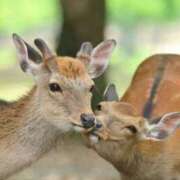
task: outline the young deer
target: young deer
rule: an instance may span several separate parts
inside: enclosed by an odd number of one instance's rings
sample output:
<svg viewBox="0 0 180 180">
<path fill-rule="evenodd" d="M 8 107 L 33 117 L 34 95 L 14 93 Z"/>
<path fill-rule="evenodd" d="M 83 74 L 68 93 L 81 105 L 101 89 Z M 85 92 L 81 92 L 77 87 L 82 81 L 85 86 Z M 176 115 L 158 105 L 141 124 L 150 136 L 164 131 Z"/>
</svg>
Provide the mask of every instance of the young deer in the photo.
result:
<svg viewBox="0 0 180 180">
<path fill-rule="evenodd" d="M 105 101 L 100 104 L 99 108 L 101 108 L 96 114 L 97 121 L 99 121 L 102 125 L 92 131 L 89 137 L 91 145 L 99 155 L 114 165 L 121 174 L 122 180 L 174 180 L 180 177 L 180 145 L 179 141 L 180 137 L 180 131 L 177 126 L 180 126 L 180 113 L 169 113 L 163 116 L 157 124 L 150 126 L 147 121 L 141 116 L 139 116 L 133 106 L 127 103 L 121 102 L 116 99 L 117 94 L 113 94 L 113 87 L 111 86 L 106 92 L 106 103 Z"/>
<path fill-rule="evenodd" d="M 158 54 L 150 57 L 144 60 L 137 69 L 131 83 L 129 87 L 121 99 L 121 101 L 130 103 L 136 108 L 138 113 L 151 121 L 154 119 L 161 117 L 164 113 L 179 111 L 180 109 L 180 94 L 179 96 L 180 82 L 179 78 L 180 76 L 180 55 L 170 54 Z"/>
<path fill-rule="evenodd" d="M 14 33 L 13 38 L 18 54 L 20 66 L 23 71 L 30 74 L 34 77 L 36 84 L 28 94 L 15 102 L 0 106 L 0 179 L 4 179 L 16 172 L 29 165 L 54 146 L 57 138 L 63 133 L 74 129 L 83 131 L 82 122 L 86 125 L 86 129 L 90 126 L 94 126 L 94 117 L 92 112 L 90 103 L 94 84 L 91 78 L 95 78 L 101 75 L 105 70 L 108 64 L 108 60 L 116 44 L 114 40 L 106 40 L 93 49 L 90 43 L 83 43 L 79 52 L 77 58 L 65 57 L 59 57 L 52 53 L 46 44 L 42 39 L 35 39 L 35 44 L 42 54 L 42 56 L 26 42 Z"/>
</svg>

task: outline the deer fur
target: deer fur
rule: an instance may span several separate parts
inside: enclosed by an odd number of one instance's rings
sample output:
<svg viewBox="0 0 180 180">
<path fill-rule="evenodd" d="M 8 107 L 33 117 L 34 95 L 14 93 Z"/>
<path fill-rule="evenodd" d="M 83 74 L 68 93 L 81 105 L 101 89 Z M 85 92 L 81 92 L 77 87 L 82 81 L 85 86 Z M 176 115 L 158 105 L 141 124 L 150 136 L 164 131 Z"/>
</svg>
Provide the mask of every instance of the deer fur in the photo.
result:
<svg viewBox="0 0 180 180">
<path fill-rule="evenodd" d="M 170 113 L 164 116 L 157 125 L 152 126 L 148 125 L 147 120 L 140 116 L 138 114 L 132 106 L 132 105 L 126 103 L 115 101 L 109 102 L 101 102 L 101 110 L 96 113 L 97 120 L 102 123 L 102 127 L 98 129 L 94 129 L 89 136 L 90 141 L 89 142 L 92 148 L 102 157 L 113 165 L 120 172 L 122 180 L 176 180 L 180 179 L 180 145 L 179 141 L 180 135 L 179 124 L 180 126 L 180 113 Z"/>
<path fill-rule="evenodd" d="M 179 93 L 180 85 L 179 80 L 180 56 L 175 54 L 157 54 L 146 59 L 140 64 L 135 73 L 129 87 L 123 96 L 119 99 L 114 86 L 111 86 L 105 95 L 104 101 L 119 101 L 119 104 L 123 103 L 124 105 L 117 106 L 116 108 L 111 108 L 111 102 L 102 102 L 98 106 L 103 115 L 102 122 L 104 122 L 111 114 L 115 113 L 119 119 L 127 116 L 129 120 L 134 118 L 141 119 L 145 124 L 150 123 L 156 123 L 161 120 L 165 113 L 180 111 L 180 104 Z M 136 179 L 139 180 L 149 180 L 151 179 L 164 180 L 179 179 L 180 163 L 179 158 L 180 156 L 178 140 L 180 135 L 179 129 L 177 129 L 173 135 L 163 141 L 154 141 L 154 139 L 140 139 L 134 138 L 132 142 L 129 138 L 126 142 L 118 142 L 116 137 L 112 137 L 113 131 L 119 128 L 117 124 L 110 132 L 106 129 L 103 134 L 103 138 L 100 138 L 100 142 L 94 135 L 94 130 L 90 138 L 94 145 L 93 146 L 100 155 L 114 165 L 121 173 L 124 180 Z M 117 115 L 118 110 L 120 112 L 125 109 L 127 110 L 123 114 Z M 103 139 L 107 139 L 110 137 L 116 141 L 104 141 Z M 108 107 L 110 110 L 106 112 Z"/>
<path fill-rule="evenodd" d="M 179 111 L 180 109 L 180 94 L 179 96 L 180 83 L 179 79 L 180 75 L 180 70 L 179 72 L 180 64 L 180 55 L 172 54 L 157 54 L 147 58 L 140 64 L 135 73 L 132 79 L 130 86 L 120 100 L 131 104 L 135 107 L 139 115 L 143 116 L 151 121 L 152 120 L 162 116 L 164 113 Z"/>
<path fill-rule="evenodd" d="M 115 40 L 107 40 L 101 43 L 89 52 L 87 63 L 86 63 L 78 57 L 74 58 L 56 56 L 42 39 L 36 39 L 35 44 L 41 52 L 41 54 L 33 48 L 26 42 L 16 34 L 13 34 L 13 38 L 17 51 L 20 66 L 23 71 L 33 76 L 35 80 L 35 84 L 28 94 L 16 101 L 7 104 L 2 101 L 4 105 L 0 105 L 0 179 L 4 179 L 26 167 L 41 157 L 45 153 L 49 151 L 56 143 L 57 138 L 60 138 L 62 133 L 65 133 L 74 129 L 80 131 L 85 131 L 81 124 L 80 117 L 82 113 L 88 114 L 92 114 L 91 106 L 92 86 L 94 86 L 93 78 L 100 76 L 106 69 L 110 55 L 115 46 Z M 84 45 L 81 46 L 81 52 L 83 51 Z M 85 50 L 90 47 L 86 46 Z"/>
</svg>

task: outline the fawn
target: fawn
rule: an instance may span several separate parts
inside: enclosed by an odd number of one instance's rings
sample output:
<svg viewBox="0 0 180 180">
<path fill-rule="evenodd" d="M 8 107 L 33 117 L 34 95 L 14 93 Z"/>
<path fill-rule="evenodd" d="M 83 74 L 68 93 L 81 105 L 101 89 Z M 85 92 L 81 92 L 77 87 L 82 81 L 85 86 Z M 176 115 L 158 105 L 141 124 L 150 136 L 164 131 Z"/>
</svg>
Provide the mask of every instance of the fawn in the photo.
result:
<svg viewBox="0 0 180 180">
<path fill-rule="evenodd" d="M 35 85 L 27 95 L 15 102 L 6 103 L 2 101 L 0 108 L 0 179 L 4 179 L 15 173 L 35 161 L 52 148 L 61 134 L 74 129 L 78 131 L 84 131 L 95 124 L 95 119 L 91 109 L 91 104 L 90 104 L 94 83 L 92 79 L 101 75 L 107 67 L 110 56 L 116 44 L 114 40 L 106 40 L 93 49 L 92 45 L 87 42 L 82 44 L 76 58 L 66 57 L 58 57 L 53 53 L 42 39 L 35 39 L 35 44 L 40 51 L 41 54 L 16 34 L 13 34 L 13 39 L 19 58 L 19 63 L 22 70 L 27 73 L 32 75 L 35 80 Z M 86 129 L 83 128 L 82 123 L 86 125 Z"/>
<path fill-rule="evenodd" d="M 146 119 L 138 114 L 138 113 L 132 105 L 124 102 L 118 101 L 118 96 L 114 92 L 114 86 L 111 85 L 107 90 L 105 94 L 105 101 L 100 103 L 99 109 L 96 113 L 97 121 L 102 125 L 94 129 L 88 137 L 90 146 L 102 157 L 111 163 L 121 174 L 122 180 L 174 180 L 180 178 L 180 145 L 179 141 L 180 137 L 180 131 L 178 128 L 180 125 L 180 113 L 178 112 L 168 113 L 162 117 L 158 123 L 151 126 Z"/>
<path fill-rule="evenodd" d="M 180 94 L 179 96 L 180 82 L 179 78 L 180 76 L 180 55 L 172 54 L 156 54 L 145 59 L 139 66 L 136 71 L 134 75 L 131 83 L 129 87 L 125 93 L 120 100 L 124 102 L 128 102 L 134 106 L 139 114 L 139 115 L 143 116 L 149 120 L 149 121 L 153 121 L 161 117 L 164 113 L 179 111 L 180 109 Z"/>
</svg>

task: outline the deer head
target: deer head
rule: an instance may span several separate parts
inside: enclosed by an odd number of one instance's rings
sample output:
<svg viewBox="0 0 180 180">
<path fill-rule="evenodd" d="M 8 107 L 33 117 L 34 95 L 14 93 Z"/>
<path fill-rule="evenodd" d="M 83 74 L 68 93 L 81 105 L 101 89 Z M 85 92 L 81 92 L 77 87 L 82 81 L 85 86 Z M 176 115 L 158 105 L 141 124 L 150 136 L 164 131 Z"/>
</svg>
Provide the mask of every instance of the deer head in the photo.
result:
<svg viewBox="0 0 180 180">
<path fill-rule="evenodd" d="M 154 142 L 161 141 L 168 137 L 179 127 L 180 123 L 180 113 L 178 112 L 168 113 L 163 116 L 157 124 L 150 125 L 147 120 L 142 117 L 138 115 L 134 107 L 130 104 L 119 101 L 114 85 L 110 85 L 105 94 L 106 100 L 108 101 L 101 102 L 98 106 L 98 110 L 96 113 L 96 118 L 98 122 L 97 124 L 102 124 L 92 130 L 89 136 L 91 146 L 103 157 L 108 160 L 114 164 L 121 160 L 127 156 L 131 157 L 130 152 L 132 152 L 135 145 L 142 141 L 149 141 Z"/>
<path fill-rule="evenodd" d="M 26 42 L 20 37 L 16 34 L 13 34 L 13 40 L 16 47 L 19 59 L 19 63 L 22 70 L 26 73 L 30 74 L 34 77 L 36 85 L 36 102 L 39 106 L 39 111 L 43 114 L 44 119 L 48 121 L 59 128 L 65 131 L 69 130 L 73 127 L 78 130 L 83 130 L 82 122 L 87 123 L 85 128 L 87 129 L 90 126 L 94 125 L 95 118 L 92 112 L 91 107 L 91 100 L 92 92 L 94 85 L 93 78 L 100 76 L 104 72 L 107 67 L 108 61 L 113 50 L 116 44 L 114 40 L 107 40 L 101 43 L 93 49 L 91 43 L 83 43 L 78 53 L 76 58 L 68 57 L 63 57 L 55 55 L 50 49 L 45 42 L 41 39 L 35 39 L 34 44 L 35 42 L 36 47 L 40 50 L 41 54 L 33 48 Z"/>
</svg>

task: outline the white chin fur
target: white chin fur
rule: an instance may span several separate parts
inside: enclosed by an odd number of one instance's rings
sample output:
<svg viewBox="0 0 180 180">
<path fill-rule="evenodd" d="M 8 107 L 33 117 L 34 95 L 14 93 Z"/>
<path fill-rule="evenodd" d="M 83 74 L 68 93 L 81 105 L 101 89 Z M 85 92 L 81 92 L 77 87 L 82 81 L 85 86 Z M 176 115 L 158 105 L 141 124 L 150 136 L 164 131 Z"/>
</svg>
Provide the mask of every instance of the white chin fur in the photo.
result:
<svg viewBox="0 0 180 180">
<path fill-rule="evenodd" d="M 95 144 L 98 143 L 99 139 L 98 136 L 94 135 L 90 135 L 89 138 L 91 142 L 91 143 Z"/>
</svg>

